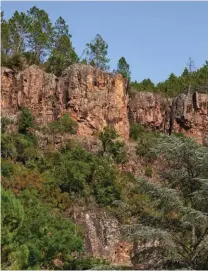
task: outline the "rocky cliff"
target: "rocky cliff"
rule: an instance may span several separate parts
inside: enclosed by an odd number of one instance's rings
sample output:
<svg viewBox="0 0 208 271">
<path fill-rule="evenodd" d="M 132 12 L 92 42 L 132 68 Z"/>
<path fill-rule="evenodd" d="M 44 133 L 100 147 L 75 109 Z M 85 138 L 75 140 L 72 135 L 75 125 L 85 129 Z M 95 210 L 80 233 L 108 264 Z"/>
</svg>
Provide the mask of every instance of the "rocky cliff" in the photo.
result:
<svg viewBox="0 0 208 271">
<path fill-rule="evenodd" d="M 158 94 L 147 92 L 141 92 L 134 95 L 131 99 L 129 103 L 129 118 L 131 123 L 140 123 L 144 125 L 149 126 L 156 130 L 166 133 L 170 134 L 174 132 L 179 133 L 183 133 L 187 136 L 192 137 L 200 143 L 206 145 L 208 142 L 208 94 L 199 93 L 197 91 L 193 93 L 181 94 L 173 99 L 166 99 Z"/>
<path fill-rule="evenodd" d="M 197 92 L 185 94 L 181 94 L 174 99 L 167 99 L 158 94 L 147 92 L 140 92 L 129 98 L 127 91 L 127 82 L 121 75 L 104 72 L 87 65 L 75 64 L 66 69 L 60 77 L 46 73 L 38 67 L 34 65 L 20 72 L 15 72 L 6 68 L 2 68 L 2 97 L 1 101 L 2 105 L 2 115 L 12 118 L 16 116 L 21 108 L 26 107 L 30 109 L 35 117 L 38 125 L 44 125 L 51 121 L 56 119 L 65 113 L 69 113 L 73 119 L 78 122 L 78 130 L 79 138 L 84 137 L 87 150 L 95 152 L 102 147 L 96 140 L 93 144 L 89 139 L 90 136 L 96 136 L 107 124 L 112 124 L 123 139 L 128 140 L 130 123 L 140 123 L 144 125 L 149 126 L 153 129 L 170 134 L 174 132 L 184 133 L 188 136 L 195 138 L 200 143 L 208 144 L 208 95 Z M 97 257 L 103 257 L 115 264 L 130 266 L 132 265 L 131 260 L 132 246 L 129 242 L 122 241 L 120 234 L 119 224 L 116 218 L 112 217 L 105 211 L 101 209 L 87 209 L 78 207 L 73 210 L 69 210 L 69 216 L 74 218 L 74 222 L 83 225 L 85 237 L 85 246 L 87 255 Z M 129 144 L 129 161 L 123 166 L 123 170 L 131 171 L 135 174 L 141 175 L 139 163 L 136 156 L 132 155 L 135 151 L 135 145 Z M 54 142 L 58 145 L 63 139 L 58 135 Z M 43 146 L 45 143 L 45 138 L 43 138 Z"/>
<path fill-rule="evenodd" d="M 151 127 L 162 132 L 168 133 L 177 132 L 184 133 L 188 136 L 195 138 L 198 142 L 207 144 L 208 132 L 208 95 L 197 92 L 190 94 L 181 94 L 174 99 L 167 99 L 158 94 L 147 92 L 141 92 L 137 93 L 129 99 L 127 92 L 127 82 L 121 75 L 109 73 L 96 69 L 89 65 L 78 64 L 74 64 L 64 71 L 60 77 L 45 72 L 35 65 L 29 67 L 20 72 L 15 72 L 6 68 L 2 68 L 2 101 L 2 115 L 9 117 L 15 116 L 21 108 L 26 107 L 30 109 L 36 118 L 38 124 L 43 125 L 61 116 L 65 113 L 70 113 L 71 117 L 78 122 L 78 134 L 84 136 L 96 136 L 105 126 L 110 124 L 114 126 L 119 135 L 124 139 L 129 139 L 129 123 L 133 123 L 137 122 Z"/>
<path fill-rule="evenodd" d="M 38 124 L 45 124 L 59 117 L 65 113 L 70 113 L 71 117 L 78 122 L 78 134 L 87 136 L 96 135 L 107 125 L 112 124 L 120 136 L 127 140 L 129 136 L 129 125 L 127 109 L 128 97 L 126 93 L 126 81 L 121 75 L 103 72 L 88 65 L 74 64 L 64 71 L 61 77 L 58 78 L 51 74 L 46 73 L 35 65 L 31 66 L 20 72 L 16 73 L 11 70 L 6 68 L 2 68 L 2 115 L 8 117 L 17 114 L 20 108 L 26 107 L 30 109 L 35 117 Z"/>
</svg>

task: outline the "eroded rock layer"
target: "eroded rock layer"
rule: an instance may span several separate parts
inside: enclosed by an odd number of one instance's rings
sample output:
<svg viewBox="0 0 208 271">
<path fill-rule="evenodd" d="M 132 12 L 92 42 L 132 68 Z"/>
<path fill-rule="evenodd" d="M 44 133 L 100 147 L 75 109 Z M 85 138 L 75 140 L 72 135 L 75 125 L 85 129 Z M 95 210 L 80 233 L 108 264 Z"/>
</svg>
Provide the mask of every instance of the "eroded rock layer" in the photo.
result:
<svg viewBox="0 0 208 271">
<path fill-rule="evenodd" d="M 26 107 L 30 109 L 40 125 L 45 124 L 59 117 L 65 113 L 70 113 L 71 117 L 78 122 L 78 134 L 87 136 L 96 135 L 107 125 L 112 124 L 120 136 L 127 140 L 129 136 L 129 125 L 127 109 L 128 97 L 126 94 L 126 80 L 120 75 L 115 75 L 111 73 L 107 73 L 94 68 L 88 65 L 75 64 L 66 69 L 60 78 L 50 74 L 46 73 L 38 67 L 34 65 L 16 74 L 11 70 L 6 68 L 2 68 L 2 115 L 7 116 L 11 116 L 17 114 L 20 108 Z"/>
<path fill-rule="evenodd" d="M 173 99 L 166 99 L 160 95 L 154 93 L 146 92 L 141 92 L 135 95 L 132 98 L 129 103 L 129 117 L 131 123 L 140 123 L 144 125 L 149 126 L 156 130 L 166 133 L 170 134 L 174 132 L 179 133 L 183 133 L 188 136 L 193 138 L 200 143 L 204 144 L 208 144 L 208 94 L 201 93 L 197 92 L 191 93 L 181 94 Z"/>
</svg>

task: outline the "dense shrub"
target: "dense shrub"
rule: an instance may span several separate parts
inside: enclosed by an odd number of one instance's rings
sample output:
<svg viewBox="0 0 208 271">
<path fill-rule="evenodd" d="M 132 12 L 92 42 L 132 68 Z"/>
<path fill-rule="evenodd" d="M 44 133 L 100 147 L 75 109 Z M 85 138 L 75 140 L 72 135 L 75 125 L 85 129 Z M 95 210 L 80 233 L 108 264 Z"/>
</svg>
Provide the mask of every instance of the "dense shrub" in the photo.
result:
<svg viewBox="0 0 208 271">
<path fill-rule="evenodd" d="M 107 154 L 111 156 L 117 164 L 122 163 L 126 162 L 127 156 L 125 148 L 125 143 L 119 140 L 114 140 L 118 138 L 118 134 L 116 133 L 115 128 L 110 126 L 106 126 L 103 131 L 99 135 L 99 139 L 101 140 L 103 148 L 103 154 Z"/>
<path fill-rule="evenodd" d="M 61 117 L 57 120 L 54 121 L 49 124 L 49 128 L 52 133 L 61 133 L 61 134 L 65 133 L 76 134 L 77 130 L 77 126 L 78 126 L 77 122 L 76 122 L 67 114 L 65 114 L 65 115 Z"/>
<path fill-rule="evenodd" d="M 24 107 L 21 111 L 21 114 L 19 122 L 19 132 L 23 134 L 27 134 L 28 133 L 28 129 L 33 127 L 34 125 L 34 118 L 32 114 L 29 109 L 25 108 Z"/>
<path fill-rule="evenodd" d="M 72 254 L 74 252 L 82 252 L 82 245 L 81 232 L 77 231 L 76 236 L 74 226 L 71 221 L 62 217 L 53 215 L 49 209 L 39 201 L 36 193 L 32 193 L 26 190 L 17 198 L 9 191 L 2 190 L 2 231 L 3 235 L 2 244 L 2 252 L 3 268 L 8 269 L 38 269 L 51 267 L 53 269 L 53 260 L 59 256 L 64 260 L 67 255 L 71 255 L 71 259 L 73 259 Z"/>
<path fill-rule="evenodd" d="M 145 130 L 144 126 L 140 125 L 142 124 L 136 123 L 132 123 L 130 126 L 130 138 L 131 138 L 136 141 L 141 135 L 141 134 L 145 132 Z"/>
</svg>

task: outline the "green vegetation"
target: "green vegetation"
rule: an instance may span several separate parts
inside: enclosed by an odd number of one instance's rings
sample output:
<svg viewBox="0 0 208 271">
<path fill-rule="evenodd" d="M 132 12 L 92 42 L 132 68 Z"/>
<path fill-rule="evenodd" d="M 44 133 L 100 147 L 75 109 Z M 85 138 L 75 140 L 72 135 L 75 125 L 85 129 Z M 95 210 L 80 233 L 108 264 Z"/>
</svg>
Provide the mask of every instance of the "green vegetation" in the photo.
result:
<svg viewBox="0 0 208 271">
<path fill-rule="evenodd" d="M 61 134 L 65 133 L 76 134 L 77 130 L 77 123 L 68 115 L 70 114 L 65 114 L 57 120 L 53 121 L 49 124 L 49 129 L 53 134 L 57 133 L 61 133 Z"/>
<path fill-rule="evenodd" d="M 46 137 L 62 135 L 63 142 L 68 135 L 73 135 L 77 133 L 78 124 L 67 113 L 44 128 L 37 128 L 34 117 L 27 108 L 22 108 L 17 125 L 7 118 L 2 117 L 1 144 L 1 162 L 2 206 L 1 219 L 2 241 L 2 269 L 11 270 L 19 269 L 24 270 L 65 270 L 118 269 L 104 260 L 86 256 L 84 249 L 84 236 L 82 227 L 72 220 L 71 210 L 74 206 L 102 208 L 118 219 L 122 229 L 123 239 L 133 242 L 132 264 L 135 269 L 146 263 L 150 265 L 149 269 L 185 269 L 204 270 L 208 269 L 208 149 L 182 134 L 163 135 L 137 123 L 131 124 L 130 131 L 131 142 L 126 143 L 136 148 L 137 157 L 144 177 L 134 176 L 134 172 L 121 171 L 126 167 L 127 158 L 126 145 L 119 137 L 114 127 L 106 126 L 99 136 L 103 148 L 95 153 L 88 152 L 83 146 L 72 139 L 58 147 L 52 142 L 46 148 L 39 147 L 39 140 L 36 136 L 36 129 Z M 37 7 L 33 7 L 25 13 L 16 11 L 7 22 L 1 13 L 2 45 L 1 50 L 2 64 L 15 70 L 22 70 L 28 65 L 36 64 L 60 77 L 63 70 L 73 63 L 79 62 L 91 65 L 103 70 L 109 70 L 108 45 L 99 34 L 87 46 L 84 59 L 78 56 L 73 47 L 68 26 L 63 18 L 59 17 L 53 26 L 47 13 Z M 208 85 L 208 63 L 194 72 L 190 58 L 190 64 L 179 77 L 171 74 L 168 79 L 155 85 L 149 78 L 139 82 L 130 82 L 130 92 L 145 91 L 161 93 L 167 97 L 173 97 L 184 91 L 199 90 L 206 93 Z M 117 71 L 130 81 L 130 66 L 122 56 L 118 62 Z M 9 131 L 11 125 L 17 126 L 16 132 Z M 120 265 L 119 269 L 126 269 Z"/>
<path fill-rule="evenodd" d="M 131 74 L 129 64 L 127 63 L 125 58 L 123 57 L 121 57 L 118 62 L 117 68 L 117 72 L 120 73 L 126 78 L 130 81 L 130 76 Z"/>
<path fill-rule="evenodd" d="M 103 132 L 100 133 L 99 138 L 101 140 L 103 148 L 103 154 L 111 156 L 118 164 L 120 163 L 124 163 L 126 160 L 126 156 L 125 143 L 119 140 L 115 140 L 118 138 L 118 135 L 115 130 L 114 127 L 108 126 L 106 126 L 103 131 Z"/>
<path fill-rule="evenodd" d="M 93 39 L 90 43 L 86 44 L 85 54 L 87 63 L 98 68 L 105 70 L 109 70 L 109 68 L 108 64 L 110 60 L 107 57 L 107 53 L 108 45 L 99 34 L 97 34 L 94 40 Z"/>
<path fill-rule="evenodd" d="M 46 11 L 33 6 L 26 13 L 15 11 L 12 17 L 6 21 L 4 18 L 4 13 L 1 11 L 1 20 L 2 38 L 1 55 L 2 65 L 15 70 L 22 70 L 28 65 L 36 64 L 46 71 L 54 74 L 60 76 L 63 70 L 75 63 L 89 64 L 100 69 L 108 71 L 110 59 L 107 57 L 108 53 L 108 45 L 101 35 L 97 34 L 95 38 L 89 43 L 87 43 L 81 57 L 78 57 L 72 44 L 72 36 L 63 17 L 59 17 L 53 25 Z M 207 92 L 208 86 L 208 62 L 206 61 L 204 65 L 195 71 L 193 61 L 190 57 L 188 67 L 189 68 L 185 68 L 181 75 L 177 76 L 172 73 L 165 82 L 159 82 L 156 86 L 149 78 L 145 79 L 141 82 L 130 82 L 130 77 L 131 73 L 129 65 L 124 57 L 121 57 L 118 62 L 116 71 L 120 73 L 129 80 L 130 84 L 128 90 L 130 94 L 139 91 L 146 91 L 160 93 L 167 97 L 173 97 L 185 91 L 191 91 L 198 90 L 203 92 Z"/>
<path fill-rule="evenodd" d="M 160 166 L 159 171 L 161 178 L 161 184 L 155 184 L 143 179 L 138 179 L 138 193 L 148 196 L 149 200 L 148 204 L 149 208 L 148 212 L 143 208 L 144 214 L 138 218 L 138 224 L 124 226 L 123 230 L 126 237 L 134 242 L 136 247 L 147 242 L 152 242 L 152 246 L 146 248 L 135 254 L 134 259 L 135 263 L 142 263 L 151 259 L 152 263 L 152 268 L 156 269 L 160 268 L 171 269 L 207 269 L 208 265 L 208 254 L 207 235 L 208 231 L 207 200 L 207 192 L 208 178 L 207 171 L 208 152 L 207 148 L 199 145 L 190 139 L 171 136 L 161 135 L 153 150 L 159 157 Z"/>
<path fill-rule="evenodd" d="M 146 128 L 140 124 L 138 123 L 132 123 L 130 127 L 130 136 L 133 140 L 137 141 L 137 145 L 136 152 L 138 156 L 144 160 L 147 164 L 154 161 L 156 158 L 156 156 L 154 152 L 152 152 L 152 148 L 157 142 L 158 136 L 159 138 L 159 133 L 152 131 L 151 130 Z"/>
<path fill-rule="evenodd" d="M 34 124 L 34 119 L 31 113 L 27 108 L 23 108 L 21 111 L 21 115 L 19 123 L 19 132 L 23 134 L 27 134 L 29 128 L 33 128 Z"/>
<path fill-rule="evenodd" d="M 204 65 L 202 67 L 195 71 L 189 70 L 185 68 L 182 74 L 178 77 L 172 73 L 166 81 L 158 83 L 156 86 L 150 79 L 146 79 L 139 83 L 137 81 L 133 82 L 131 82 L 131 88 L 137 91 L 146 91 L 160 93 L 168 97 L 172 97 L 176 96 L 182 92 L 190 90 L 191 91 L 197 90 L 202 92 L 207 93 L 208 89 L 208 62 L 206 61 Z"/>
<path fill-rule="evenodd" d="M 116 216 L 123 229 L 123 239 L 132 241 L 135 248 L 148 242 L 154 242 L 154 246 L 146 247 L 141 251 L 139 248 L 134 251 L 133 264 L 137 265 L 151 260 L 151 266 L 155 269 L 180 269 L 184 268 L 193 269 L 206 269 L 208 250 L 207 241 L 208 219 L 207 215 L 208 153 L 207 148 L 199 145 L 192 140 L 185 137 L 173 135 L 169 136 L 150 131 L 146 128 L 138 124 L 132 124 L 131 129 L 131 138 L 137 141 L 137 154 L 144 163 L 144 176 L 151 178 L 152 182 L 139 178 L 135 178 L 133 174 L 122 172 L 117 168 L 117 164 L 125 162 L 125 144 L 119 140 L 114 127 L 108 126 L 99 135 L 104 151 L 94 154 L 87 151 L 77 143 L 70 141 L 56 150 L 52 143 L 48 149 L 40 149 L 35 136 L 30 128 L 35 123 L 30 111 L 25 109 L 22 113 L 19 123 L 25 128 L 17 133 L 7 133 L 5 128 L 2 134 L 2 258 L 2 267 L 6 269 L 86 269 L 94 269 L 103 266 L 107 269 L 113 269 L 107 263 L 98 259 L 84 257 L 82 228 L 78 225 L 74 225 L 66 214 L 68 209 L 78 204 L 88 206 L 88 204 L 104 208 Z M 72 133 L 77 126 L 70 118 L 68 114 L 48 126 L 55 127 L 55 132 Z M 156 167 L 152 165 L 153 161 L 157 163 Z M 62 266 L 56 265 L 57 260 Z"/>
</svg>

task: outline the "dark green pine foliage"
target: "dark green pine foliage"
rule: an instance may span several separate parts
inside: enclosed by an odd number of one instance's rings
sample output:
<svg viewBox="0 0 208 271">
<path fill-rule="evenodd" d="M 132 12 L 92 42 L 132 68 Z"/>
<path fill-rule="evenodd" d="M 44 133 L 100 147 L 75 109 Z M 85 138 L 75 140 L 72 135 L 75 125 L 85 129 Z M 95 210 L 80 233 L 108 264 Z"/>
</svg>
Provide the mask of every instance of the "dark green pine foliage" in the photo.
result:
<svg viewBox="0 0 208 271">
<path fill-rule="evenodd" d="M 62 17 L 59 17 L 57 21 L 55 23 L 54 32 L 53 37 L 54 35 L 53 48 L 47 62 L 47 68 L 46 70 L 53 73 L 58 76 L 60 76 L 61 72 L 65 69 L 72 64 L 76 63 L 79 60 L 77 55 L 72 46 L 71 39 L 72 36 L 69 33 L 68 26 L 65 21 Z"/>
<path fill-rule="evenodd" d="M 144 208 L 142 217 L 140 213 L 139 223 L 124 226 L 124 235 L 131 240 L 138 249 L 133 260 L 135 264 L 140 264 L 151 260 L 152 264 L 152 268 L 157 269 L 161 268 L 170 269 L 199 269 L 206 270 L 208 267 L 208 219 L 207 210 L 208 168 L 208 152 L 207 148 L 199 145 L 190 139 L 180 137 L 161 135 L 157 143 L 152 149 L 158 155 L 160 166 L 159 173 L 163 182 L 160 184 L 155 184 L 143 179 L 138 179 L 138 193 L 142 194 L 149 197 L 148 208 L 152 211 L 147 213 Z M 140 246 L 149 242 L 149 246 L 139 249 Z"/>
<path fill-rule="evenodd" d="M 117 67 L 117 72 L 120 73 L 126 78 L 130 81 L 131 72 L 130 71 L 130 67 L 128 63 L 127 63 L 125 58 L 123 57 L 121 57 L 118 62 Z"/>
</svg>

